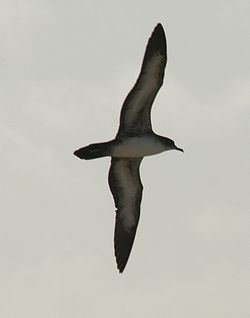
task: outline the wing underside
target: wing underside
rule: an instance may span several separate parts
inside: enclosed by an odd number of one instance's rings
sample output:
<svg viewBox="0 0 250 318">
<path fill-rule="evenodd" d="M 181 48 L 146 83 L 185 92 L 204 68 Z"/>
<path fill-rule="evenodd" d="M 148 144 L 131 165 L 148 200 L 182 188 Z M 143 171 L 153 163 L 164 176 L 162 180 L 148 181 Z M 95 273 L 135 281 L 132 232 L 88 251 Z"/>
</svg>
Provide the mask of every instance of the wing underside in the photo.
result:
<svg viewBox="0 0 250 318">
<path fill-rule="evenodd" d="M 116 216 L 114 236 L 114 246 L 117 265 L 119 272 L 123 272 L 128 260 L 133 244 L 140 215 L 140 207 L 143 187 L 140 179 L 139 168 L 142 158 L 112 158 L 109 174 L 109 186 L 115 202 L 116 209 Z"/>
<path fill-rule="evenodd" d="M 140 74 L 134 86 L 126 98 L 122 107 L 120 118 L 120 124 L 117 136 L 128 133 L 144 133 L 152 130 L 150 113 L 152 104 L 163 82 L 165 68 L 167 60 L 166 37 L 162 25 L 158 24 L 155 28 L 148 42 L 144 56 Z"/>
</svg>

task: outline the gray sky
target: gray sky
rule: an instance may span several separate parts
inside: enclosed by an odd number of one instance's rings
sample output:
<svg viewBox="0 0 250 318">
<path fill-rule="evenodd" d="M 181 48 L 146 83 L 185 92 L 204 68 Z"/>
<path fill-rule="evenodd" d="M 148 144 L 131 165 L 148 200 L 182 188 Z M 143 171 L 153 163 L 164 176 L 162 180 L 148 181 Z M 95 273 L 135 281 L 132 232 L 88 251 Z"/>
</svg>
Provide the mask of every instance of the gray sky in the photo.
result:
<svg viewBox="0 0 250 318">
<path fill-rule="evenodd" d="M 247 250 L 249 219 L 250 158 L 249 137 L 250 100 L 249 41 L 250 12 L 248 0 L 175 1 L 76 1 L 0 0 L 0 129 L 1 163 L 0 282 L 0 316 L 6 318 L 85 318 L 110 317 L 227 318 L 248 317 L 247 290 L 249 280 Z M 148 38 L 158 21 L 164 25 L 168 42 L 168 63 L 164 84 L 155 102 L 152 115 L 154 128 L 157 133 L 173 138 L 178 146 L 184 148 L 185 153 L 170 152 L 144 159 L 141 168 L 141 175 L 144 186 L 141 218 L 134 247 L 125 272 L 121 275 L 117 273 L 113 251 L 114 205 L 107 183 L 110 158 L 84 162 L 71 155 L 74 150 L 89 143 L 112 139 L 116 133 L 121 105 L 137 77 Z"/>
</svg>

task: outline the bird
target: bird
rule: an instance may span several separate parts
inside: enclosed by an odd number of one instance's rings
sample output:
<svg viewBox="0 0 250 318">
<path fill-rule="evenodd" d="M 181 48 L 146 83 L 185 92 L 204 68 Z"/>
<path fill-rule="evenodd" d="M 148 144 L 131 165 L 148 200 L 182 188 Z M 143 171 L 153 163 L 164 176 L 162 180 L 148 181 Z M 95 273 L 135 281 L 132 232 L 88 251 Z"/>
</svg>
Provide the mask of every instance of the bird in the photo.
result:
<svg viewBox="0 0 250 318">
<path fill-rule="evenodd" d="M 121 109 L 120 116 L 120 121 L 118 131 L 114 139 L 106 142 L 95 143 L 79 149 L 74 152 L 74 155 L 81 159 L 89 160 L 109 156 L 111 157 L 111 164 L 108 176 L 108 182 L 114 201 L 116 210 L 114 236 L 114 250 L 117 266 L 119 273 L 123 272 L 128 261 L 134 241 L 140 216 L 140 209 L 142 197 L 143 187 L 140 176 L 140 165 L 144 157 L 153 155 L 170 150 L 177 150 L 183 152 L 183 149 L 177 147 L 172 139 L 158 135 L 153 131 L 151 121 L 151 109 L 155 98 L 159 90 L 163 83 L 165 69 L 167 62 L 167 46 L 165 33 L 162 24 L 158 23 L 155 27 L 148 41 L 138 79 L 132 89 L 126 97 Z"/>
</svg>

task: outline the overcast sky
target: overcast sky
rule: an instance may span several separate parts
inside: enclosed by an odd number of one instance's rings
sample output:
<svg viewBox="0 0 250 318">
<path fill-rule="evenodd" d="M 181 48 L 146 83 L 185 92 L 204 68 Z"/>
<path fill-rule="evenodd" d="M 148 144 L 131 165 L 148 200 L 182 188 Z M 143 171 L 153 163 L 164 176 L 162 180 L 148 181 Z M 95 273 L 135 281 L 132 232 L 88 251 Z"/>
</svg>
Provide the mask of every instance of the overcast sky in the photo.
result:
<svg viewBox="0 0 250 318">
<path fill-rule="evenodd" d="M 249 222 L 250 190 L 250 103 L 249 39 L 250 13 L 248 0 L 212 0 L 208 1 L 188 0 L 141 1 L 49 0 L 0 0 L 0 165 L 1 169 L 0 236 L 0 316 L 4 318 L 77 318 L 117 317 L 220 318 L 247 318 L 249 313 L 248 296 L 249 279 L 247 249 Z M 174 139 L 177 145 L 185 150 L 184 154 L 172 151 L 144 159 L 141 166 L 141 176 L 144 188 L 141 217 L 133 250 L 124 273 L 118 274 L 113 253 L 114 203 L 107 184 L 107 175 L 110 163 L 109 157 L 91 161 L 82 161 L 72 155 L 74 150 L 89 143 L 112 139 L 116 133 L 120 109 L 124 99 L 137 78 L 148 38 L 158 22 L 163 23 L 168 43 L 168 61 L 164 84 L 155 101 L 152 114 L 153 126 L 156 132 Z"/>
</svg>

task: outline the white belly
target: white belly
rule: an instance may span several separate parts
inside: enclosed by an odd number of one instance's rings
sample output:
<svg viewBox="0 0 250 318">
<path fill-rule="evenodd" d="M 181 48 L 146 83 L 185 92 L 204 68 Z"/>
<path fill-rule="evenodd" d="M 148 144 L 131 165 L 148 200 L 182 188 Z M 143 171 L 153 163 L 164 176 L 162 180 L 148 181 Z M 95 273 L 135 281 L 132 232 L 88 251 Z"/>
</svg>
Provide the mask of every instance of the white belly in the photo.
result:
<svg viewBox="0 0 250 318">
<path fill-rule="evenodd" d="M 128 139 L 117 145 L 113 146 L 113 148 L 111 152 L 111 156 L 116 157 L 126 157 L 130 158 L 135 157 L 140 157 L 153 155 L 162 152 L 167 149 L 162 145 L 162 144 L 149 137 L 133 137 Z"/>
</svg>

